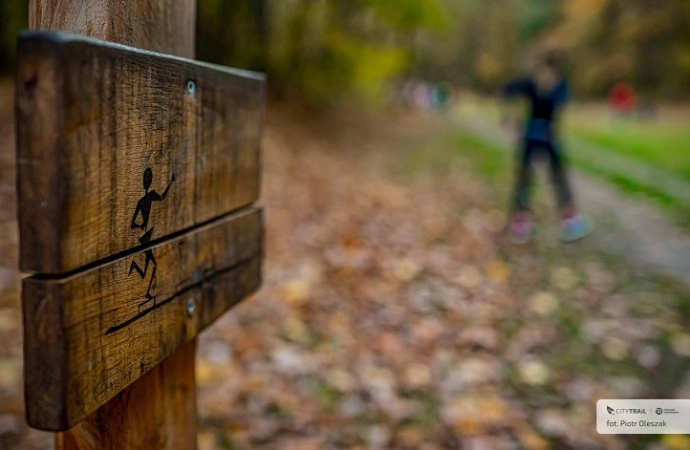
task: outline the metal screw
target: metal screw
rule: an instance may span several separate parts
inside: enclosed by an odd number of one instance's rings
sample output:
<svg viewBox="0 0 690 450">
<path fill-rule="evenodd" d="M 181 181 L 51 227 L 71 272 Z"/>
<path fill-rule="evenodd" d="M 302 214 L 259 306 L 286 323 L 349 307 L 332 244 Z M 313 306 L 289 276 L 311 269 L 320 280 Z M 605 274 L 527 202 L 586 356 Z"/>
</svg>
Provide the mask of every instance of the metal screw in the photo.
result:
<svg viewBox="0 0 690 450">
<path fill-rule="evenodd" d="M 193 80 L 189 80 L 187 83 L 187 90 L 190 95 L 194 95 L 195 91 L 196 88 L 195 83 Z"/>
<path fill-rule="evenodd" d="M 195 310 L 195 299 L 192 297 L 187 300 L 187 314 L 190 316 L 192 316 Z"/>
</svg>

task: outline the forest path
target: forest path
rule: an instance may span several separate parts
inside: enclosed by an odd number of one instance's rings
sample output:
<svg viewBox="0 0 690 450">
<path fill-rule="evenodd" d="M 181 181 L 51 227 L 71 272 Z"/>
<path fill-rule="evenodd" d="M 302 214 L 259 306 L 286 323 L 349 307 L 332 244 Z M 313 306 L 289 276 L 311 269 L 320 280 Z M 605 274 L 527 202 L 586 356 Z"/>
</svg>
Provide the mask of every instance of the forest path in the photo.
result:
<svg viewBox="0 0 690 450">
<path fill-rule="evenodd" d="M 605 182 L 577 171 L 573 171 L 571 176 L 577 201 L 584 212 L 592 216 L 595 229 L 590 237 L 602 250 L 616 255 L 641 268 L 655 273 L 672 277 L 690 287 L 690 234 L 675 224 L 661 211 L 643 199 L 626 195 Z M 643 177 L 645 172 L 655 171 L 654 177 L 663 189 L 670 189 L 675 195 L 690 196 L 690 186 L 668 174 L 664 174 L 658 169 L 645 168 L 639 161 L 614 155 L 607 151 L 579 141 L 572 141 L 566 150 L 570 156 L 579 153 L 578 157 L 586 157 L 595 166 L 601 165 L 605 170 L 618 172 L 630 170 L 633 176 Z M 514 145 L 500 126 L 478 117 L 456 117 L 457 122 L 482 140 L 505 151 L 512 151 Z"/>
</svg>

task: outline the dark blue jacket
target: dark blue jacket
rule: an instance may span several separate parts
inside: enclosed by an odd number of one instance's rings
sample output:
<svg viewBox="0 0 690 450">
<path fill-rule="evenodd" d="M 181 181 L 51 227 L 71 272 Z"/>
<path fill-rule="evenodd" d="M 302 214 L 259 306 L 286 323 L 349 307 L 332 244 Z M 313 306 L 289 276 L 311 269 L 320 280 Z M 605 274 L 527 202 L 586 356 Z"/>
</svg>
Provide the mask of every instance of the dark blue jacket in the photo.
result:
<svg viewBox="0 0 690 450">
<path fill-rule="evenodd" d="M 566 82 L 561 80 L 545 95 L 539 92 L 535 81 L 530 78 L 515 81 L 508 84 L 503 88 L 503 93 L 504 97 L 511 97 L 524 96 L 530 101 L 530 115 L 525 128 L 525 139 L 547 142 L 551 142 L 553 138 L 553 129 L 552 125 L 559 109 L 567 102 L 569 95 L 568 88 Z"/>
</svg>

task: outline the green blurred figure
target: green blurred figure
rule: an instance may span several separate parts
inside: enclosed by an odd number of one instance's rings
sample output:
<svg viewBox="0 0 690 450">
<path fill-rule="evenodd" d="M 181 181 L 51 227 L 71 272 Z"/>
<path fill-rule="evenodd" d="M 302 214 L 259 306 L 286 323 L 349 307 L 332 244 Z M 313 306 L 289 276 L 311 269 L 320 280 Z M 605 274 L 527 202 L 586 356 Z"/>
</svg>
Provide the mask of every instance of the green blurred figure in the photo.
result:
<svg viewBox="0 0 690 450">
<path fill-rule="evenodd" d="M 431 91 L 431 102 L 432 108 L 443 111 L 447 111 L 452 104 L 454 97 L 454 91 L 452 86 L 447 82 L 441 82 L 434 85 Z"/>
</svg>

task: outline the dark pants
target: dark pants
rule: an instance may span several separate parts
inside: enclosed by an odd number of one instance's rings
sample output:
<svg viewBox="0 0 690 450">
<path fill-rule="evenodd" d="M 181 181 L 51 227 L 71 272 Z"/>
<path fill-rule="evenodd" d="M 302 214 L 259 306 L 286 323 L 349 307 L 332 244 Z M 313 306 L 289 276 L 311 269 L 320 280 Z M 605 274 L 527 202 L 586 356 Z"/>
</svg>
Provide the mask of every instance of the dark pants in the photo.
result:
<svg viewBox="0 0 690 450">
<path fill-rule="evenodd" d="M 524 139 L 518 157 L 518 167 L 512 207 L 514 212 L 524 212 L 529 210 L 530 193 L 533 175 L 533 170 L 532 166 L 535 156 L 542 154 L 548 159 L 551 177 L 554 186 L 557 205 L 561 212 L 573 207 L 573 196 L 566 175 L 561 153 L 553 142 L 546 142 L 529 139 Z"/>
</svg>

